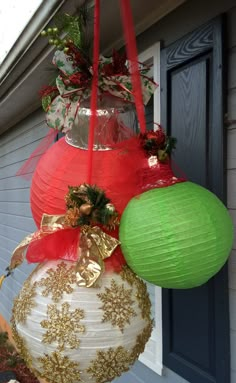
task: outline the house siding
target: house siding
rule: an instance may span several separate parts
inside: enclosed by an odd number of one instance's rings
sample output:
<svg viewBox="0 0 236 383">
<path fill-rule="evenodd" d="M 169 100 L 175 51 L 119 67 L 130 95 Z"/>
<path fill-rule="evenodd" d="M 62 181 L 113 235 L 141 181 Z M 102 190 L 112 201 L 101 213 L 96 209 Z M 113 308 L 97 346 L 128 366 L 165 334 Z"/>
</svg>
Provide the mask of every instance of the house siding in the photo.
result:
<svg viewBox="0 0 236 383">
<path fill-rule="evenodd" d="M 9 262 L 12 251 L 24 236 L 35 230 L 35 225 L 31 215 L 29 200 L 29 194 L 30 182 L 15 176 L 17 170 L 29 156 L 47 131 L 44 121 L 44 115 L 41 111 L 37 111 L 0 137 L 0 276 Z M 236 10 L 235 1 L 225 0 L 210 1 L 200 0 L 189 0 L 189 1 L 138 37 L 138 46 L 140 52 L 144 50 L 157 41 L 162 40 L 164 46 L 166 46 L 222 12 L 226 12 L 228 33 L 227 44 L 228 69 L 227 96 L 227 120 L 232 122 L 227 124 L 227 136 L 228 140 L 227 157 L 227 204 L 236 228 L 236 88 Z M 138 361 L 130 371 L 114 381 L 116 383 L 189 383 L 165 367 L 162 378 Z M 230 310 L 231 354 L 231 383 L 236 383 L 236 239 L 229 263 L 229 288 Z M 10 320 L 13 299 L 20 289 L 23 282 L 35 266 L 24 264 L 4 283 L 0 292 L 0 312 L 6 320 Z"/>
<path fill-rule="evenodd" d="M 36 229 L 31 213 L 29 198 L 30 182 L 21 177 L 17 177 L 15 174 L 20 167 L 30 155 L 48 130 L 44 122 L 44 114 L 40 111 L 33 114 L 12 129 L 1 136 L 0 141 L 0 275 L 4 273 L 5 269 L 9 264 L 12 251 L 25 236 Z M 0 291 L 0 314 L 9 322 L 11 315 L 11 311 L 13 299 L 20 289 L 23 282 L 34 267 L 33 265 L 23 264 L 3 285 Z"/>
</svg>

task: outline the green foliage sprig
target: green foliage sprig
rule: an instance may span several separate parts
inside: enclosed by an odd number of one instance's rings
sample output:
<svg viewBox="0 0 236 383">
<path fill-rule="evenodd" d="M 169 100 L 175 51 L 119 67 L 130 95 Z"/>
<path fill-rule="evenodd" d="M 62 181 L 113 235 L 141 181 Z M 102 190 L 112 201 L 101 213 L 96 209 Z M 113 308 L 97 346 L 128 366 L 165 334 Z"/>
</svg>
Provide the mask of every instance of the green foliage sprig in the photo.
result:
<svg viewBox="0 0 236 383">
<path fill-rule="evenodd" d="M 48 41 L 50 45 L 54 45 L 57 49 L 62 50 L 67 54 L 69 50 L 71 45 L 72 44 L 84 54 L 82 55 L 89 57 L 91 50 L 91 39 L 89 26 L 89 22 L 91 18 L 89 9 L 86 3 L 80 7 L 78 11 L 78 15 L 73 16 L 68 14 L 61 14 L 57 15 L 54 19 L 54 26 L 46 29 L 41 32 L 42 36 L 48 37 Z"/>
<path fill-rule="evenodd" d="M 109 229 L 114 229 L 119 223 L 118 214 L 114 206 L 106 196 L 103 190 L 100 189 L 95 185 L 82 184 L 82 185 L 75 187 L 73 186 L 69 186 L 69 191 L 65 198 L 67 209 L 68 209 L 66 215 L 65 219 L 65 223 L 69 225 L 74 227 L 78 226 L 100 224 L 107 227 Z"/>
</svg>

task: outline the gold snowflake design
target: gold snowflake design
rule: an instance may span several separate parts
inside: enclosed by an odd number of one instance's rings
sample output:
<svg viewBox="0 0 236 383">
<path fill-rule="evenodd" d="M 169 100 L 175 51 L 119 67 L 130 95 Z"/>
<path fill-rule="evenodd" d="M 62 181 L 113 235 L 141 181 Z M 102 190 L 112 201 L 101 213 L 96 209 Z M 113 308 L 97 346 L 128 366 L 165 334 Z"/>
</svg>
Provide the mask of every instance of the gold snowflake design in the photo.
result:
<svg viewBox="0 0 236 383">
<path fill-rule="evenodd" d="M 100 293 L 96 295 L 101 299 L 102 303 L 103 301 L 103 306 L 99 307 L 104 311 L 102 322 L 110 322 L 114 327 L 118 326 L 122 333 L 123 332 L 126 324 L 130 324 L 130 318 L 137 315 L 134 310 L 131 306 L 133 305 L 134 301 L 131 299 L 132 289 L 125 289 L 123 284 L 119 285 L 112 279 L 110 288 L 105 287 L 105 293 Z"/>
<path fill-rule="evenodd" d="M 51 293 L 53 302 L 59 302 L 62 297 L 64 292 L 68 294 L 73 293 L 73 287 L 70 285 L 76 282 L 76 276 L 75 272 L 74 267 L 67 268 L 66 264 L 63 262 L 58 264 L 56 269 L 51 268 L 47 270 L 48 278 L 42 278 L 38 283 L 39 287 L 44 287 L 46 288 L 42 291 L 42 295 L 48 297 Z"/>
<path fill-rule="evenodd" d="M 102 350 L 97 351 L 96 359 L 91 361 L 89 367 L 87 371 L 92 377 L 96 379 L 96 383 L 101 383 L 110 382 L 116 377 L 120 376 L 124 372 L 129 370 L 129 366 L 134 362 L 130 354 L 123 346 L 120 346 L 116 348 L 110 348 L 106 351 L 100 351 Z"/>
<path fill-rule="evenodd" d="M 19 294 L 15 299 L 13 308 L 15 321 L 19 323 L 25 323 L 28 315 L 31 313 L 31 309 L 36 306 L 34 299 L 36 295 L 36 283 L 32 284 L 31 285 L 29 278 L 24 284 L 22 289 Z"/>
<path fill-rule="evenodd" d="M 11 326 L 13 339 L 19 353 L 26 363 L 27 367 L 30 368 L 31 368 L 32 363 L 32 359 L 29 352 L 27 348 L 24 340 L 20 336 L 17 330 L 15 321 L 14 308 L 13 311 L 13 315 L 11 321 Z"/>
<path fill-rule="evenodd" d="M 138 300 L 139 307 L 141 311 L 142 318 L 147 320 L 150 318 L 151 312 L 151 302 L 149 298 L 149 295 L 147 291 L 147 287 L 145 283 L 141 280 L 138 280 L 136 284 L 137 291 L 136 296 Z"/>
<path fill-rule="evenodd" d="M 136 343 L 132 350 L 131 355 L 132 360 L 133 358 L 133 364 L 137 358 L 138 358 L 140 354 L 144 352 L 145 346 L 151 335 L 153 327 L 153 321 L 149 320 L 149 322 L 147 326 L 143 329 L 142 333 L 138 335 L 136 339 Z"/>
<path fill-rule="evenodd" d="M 47 329 L 47 332 L 43 336 L 42 341 L 49 344 L 55 341 L 58 342 L 58 350 L 60 351 L 64 350 L 66 344 L 72 349 L 79 347 L 80 341 L 77 337 L 75 333 L 78 332 L 83 333 L 85 330 L 85 326 L 80 324 L 80 320 L 84 318 L 84 310 L 76 309 L 70 312 L 70 304 L 66 302 L 62 304 L 61 311 L 57 308 L 55 304 L 49 304 L 47 310 L 48 320 L 44 320 L 40 323 L 42 327 Z"/>
<path fill-rule="evenodd" d="M 135 284 L 138 277 L 137 276 L 128 266 L 123 266 L 122 271 L 121 269 L 120 275 L 122 279 L 130 284 L 130 286 L 133 286 Z"/>
<path fill-rule="evenodd" d="M 137 276 L 133 273 L 129 267 L 125 266 L 124 266 L 120 274 L 122 279 L 126 281 L 131 285 L 129 286 L 135 286 L 138 292 L 134 295 L 136 295 L 141 313 L 143 319 L 149 320 L 151 313 L 151 304 L 148 293 L 146 284 Z"/>
<path fill-rule="evenodd" d="M 22 358 L 23 359 L 24 359 L 26 365 L 31 371 L 35 376 L 40 376 L 40 374 L 38 370 L 37 370 L 33 367 L 32 358 L 27 348 L 26 344 L 24 340 L 19 334 L 16 327 L 16 324 L 14 320 L 14 311 L 11 320 L 11 327 L 13 339 L 15 343 L 17 350 Z"/>
<path fill-rule="evenodd" d="M 64 356 L 57 351 L 56 351 L 49 355 L 46 354 L 42 357 L 38 358 L 41 364 L 42 368 L 40 369 L 44 372 L 39 373 L 41 377 L 46 379 L 49 383 L 73 383 L 77 381 L 81 381 L 80 373 L 79 369 L 79 364 L 70 360 L 68 356 Z"/>
</svg>

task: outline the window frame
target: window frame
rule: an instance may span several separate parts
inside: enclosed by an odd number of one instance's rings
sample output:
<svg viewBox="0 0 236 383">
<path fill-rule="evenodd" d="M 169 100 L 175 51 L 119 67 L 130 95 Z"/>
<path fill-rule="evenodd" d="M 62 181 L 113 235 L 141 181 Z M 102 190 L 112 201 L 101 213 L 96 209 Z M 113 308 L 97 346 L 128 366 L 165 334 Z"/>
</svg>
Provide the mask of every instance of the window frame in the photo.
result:
<svg viewBox="0 0 236 383">
<path fill-rule="evenodd" d="M 163 352 L 162 329 L 162 290 L 160 287 L 148 284 L 149 288 L 154 288 L 154 326 L 151 337 L 148 342 L 143 353 L 140 356 L 138 360 L 148 367 L 158 374 L 162 376 L 163 368 Z M 160 84 L 160 42 L 157 42 L 144 51 L 139 55 L 139 61 L 148 65 L 152 64 L 151 65 L 150 72 L 148 73 L 159 86 Z M 156 123 L 160 123 L 160 85 L 153 94 L 153 121 Z"/>
</svg>

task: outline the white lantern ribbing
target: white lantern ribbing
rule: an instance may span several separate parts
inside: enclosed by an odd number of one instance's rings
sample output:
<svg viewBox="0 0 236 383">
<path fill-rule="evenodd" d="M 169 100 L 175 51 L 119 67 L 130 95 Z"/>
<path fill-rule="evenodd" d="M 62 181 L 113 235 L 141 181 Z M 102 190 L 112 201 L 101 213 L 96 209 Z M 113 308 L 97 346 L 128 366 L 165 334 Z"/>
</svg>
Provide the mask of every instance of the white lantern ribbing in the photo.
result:
<svg viewBox="0 0 236 383">
<path fill-rule="evenodd" d="M 150 318 L 150 309 L 151 305 L 145 284 L 126 266 L 121 273 L 105 272 L 101 277 L 97 285 L 91 288 L 79 287 L 76 282 L 76 263 L 61 260 L 47 262 L 38 266 L 24 284 L 19 295 L 14 302 L 12 324 L 14 337 L 19 350 L 30 368 L 38 376 L 43 378 L 52 383 L 69 383 L 84 382 L 97 383 L 110 382 L 129 368 L 143 351 L 146 343 L 150 336 L 152 327 L 152 322 Z"/>
</svg>

